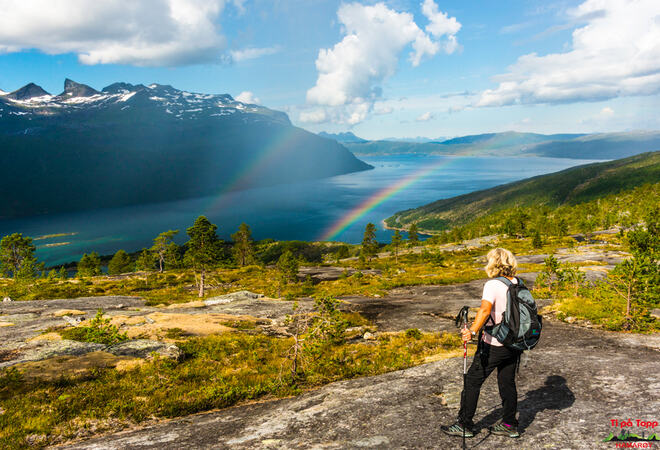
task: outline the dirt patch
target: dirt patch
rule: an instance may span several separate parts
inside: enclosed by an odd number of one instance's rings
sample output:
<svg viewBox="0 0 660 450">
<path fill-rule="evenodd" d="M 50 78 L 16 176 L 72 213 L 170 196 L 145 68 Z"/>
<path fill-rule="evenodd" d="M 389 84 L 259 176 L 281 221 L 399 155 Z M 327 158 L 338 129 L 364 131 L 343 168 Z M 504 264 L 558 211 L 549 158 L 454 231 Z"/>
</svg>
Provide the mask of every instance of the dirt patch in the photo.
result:
<svg viewBox="0 0 660 450">
<path fill-rule="evenodd" d="M 181 303 L 177 303 L 171 304 L 166 307 L 168 309 L 176 309 L 197 308 L 203 308 L 207 305 L 202 301 L 192 301 L 194 302 Z"/>
<path fill-rule="evenodd" d="M 117 371 L 124 372 L 134 369 L 141 366 L 147 362 L 145 359 L 136 358 L 134 359 L 128 359 L 119 361 L 116 365 L 115 368 Z"/>
<path fill-rule="evenodd" d="M 27 340 L 27 342 L 53 341 L 58 341 L 62 340 L 62 336 L 58 333 L 54 332 L 48 332 L 50 333 L 45 333 L 34 337 Z"/>
<path fill-rule="evenodd" d="M 240 321 L 255 324 L 264 323 L 264 319 L 246 315 L 235 315 L 212 313 L 191 314 L 155 312 L 144 316 L 132 316 L 118 315 L 112 317 L 111 323 L 119 327 L 131 338 L 142 337 L 152 339 L 162 339 L 164 334 L 170 329 L 180 329 L 184 335 L 203 336 L 227 332 L 235 330 L 229 324 Z"/>
<path fill-rule="evenodd" d="M 94 368 L 109 368 L 114 367 L 122 361 L 126 361 L 131 359 L 130 357 L 118 356 L 102 351 L 96 351 L 80 356 L 61 356 L 43 360 L 17 364 L 13 367 L 23 372 L 24 376 L 29 379 L 44 381 L 54 381 L 63 378 L 77 378 L 86 376 Z"/>
<path fill-rule="evenodd" d="M 52 314 L 56 317 L 71 316 L 78 315 L 85 315 L 88 313 L 87 312 L 79 310 L 71 309 L 61 309 L 56 311 Z"/>
</svg>

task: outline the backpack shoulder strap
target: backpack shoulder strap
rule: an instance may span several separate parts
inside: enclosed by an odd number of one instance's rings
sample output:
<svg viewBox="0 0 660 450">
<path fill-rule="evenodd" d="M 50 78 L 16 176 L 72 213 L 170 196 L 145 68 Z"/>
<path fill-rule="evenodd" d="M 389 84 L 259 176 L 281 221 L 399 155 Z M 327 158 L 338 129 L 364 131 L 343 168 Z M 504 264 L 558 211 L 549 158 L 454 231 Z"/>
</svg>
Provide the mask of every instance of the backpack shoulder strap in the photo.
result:
<svg viewBox="0 0 660 450">
<path fill-rule="evenodd" d="M 500 277 L 494 278 L 504 283 L 507 287 L 511 286 L 513 284 L 508 278 L 502 276 Z"/>
</svg>

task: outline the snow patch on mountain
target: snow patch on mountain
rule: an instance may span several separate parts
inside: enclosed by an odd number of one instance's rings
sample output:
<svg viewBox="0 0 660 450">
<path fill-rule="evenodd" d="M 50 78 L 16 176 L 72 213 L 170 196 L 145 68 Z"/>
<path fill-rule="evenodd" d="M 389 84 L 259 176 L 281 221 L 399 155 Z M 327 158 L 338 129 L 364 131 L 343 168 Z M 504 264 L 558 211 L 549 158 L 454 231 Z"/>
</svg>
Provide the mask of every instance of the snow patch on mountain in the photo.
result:
<svg viewBox="0 0 660 450">
<path fill-rule="evenodd" d="M 7 100 L 12 102 L 13 104 L 28 107 L 35 107 L 42 106 L 51 102 L 54 98 L 54 96 L 49 94 L 50 95 L 45 95 L 37 97 L 34 97 L 22 100 L 7 98 Z M 60 106 L 55 103 L 51 106 Z"/>
<path fill-rule="evenodd" d="M 136 92 L 130 92 L 120 95 L 118 101 L 122 102 L 126 102 L 136 94 Z"/>
<path fill-rule="evenodd" d="M 62 101 L 63 103 L 70 104 L 88 104 L 97 102 L 101 100 L 106 100 L 111 96 L 101 94 L 97 94 L 92 96 L 86 97 L 74 97 L 68 98 Z"/>
</svg>

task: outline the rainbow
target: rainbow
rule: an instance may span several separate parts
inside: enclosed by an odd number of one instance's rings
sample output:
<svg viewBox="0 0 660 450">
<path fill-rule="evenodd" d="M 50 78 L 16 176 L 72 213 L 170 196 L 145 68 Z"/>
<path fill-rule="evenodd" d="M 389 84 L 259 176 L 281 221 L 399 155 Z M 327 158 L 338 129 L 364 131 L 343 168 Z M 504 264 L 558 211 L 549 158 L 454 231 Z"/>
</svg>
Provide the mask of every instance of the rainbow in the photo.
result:
<svg viewBox="0 0 660 450">
<path fill-rule="evenodd" d="M 457 158 L 448 158 L 434 163 L 415 172 L 405 177 L 394 184 L 377 192 L 368 198 L 351 210 L 327 229 L 319 238 L 320 241 L 330 241 L 335 239 L 342 233 L 371 210 L 422 179 L 428 176 L 437 170 L 452 163 Z"/>
<path fill-rule="evenodd" d="M 299 137 L 297 133 L 283 132 L 268 145 L 264 146 L 260 153 L 240 170 L 236 171 L 234 177 L 227 182 L 223 187 L 212 199 L 209 205 L 204 209 L 206 213 L 211 213 L 227 205 L 230 200 L 225 194 L 247 188 L 260 174 L 265 173 L 269 166 L 283 156 L 287 151 L 291 151 L 296 141 Z"/>
</svg>

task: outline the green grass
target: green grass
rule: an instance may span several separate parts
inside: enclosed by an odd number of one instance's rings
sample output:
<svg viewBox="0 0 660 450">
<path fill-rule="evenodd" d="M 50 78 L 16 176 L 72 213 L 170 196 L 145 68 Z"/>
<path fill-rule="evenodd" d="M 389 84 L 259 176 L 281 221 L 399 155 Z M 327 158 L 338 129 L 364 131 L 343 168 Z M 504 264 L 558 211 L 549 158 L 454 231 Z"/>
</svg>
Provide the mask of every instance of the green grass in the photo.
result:
<svg viewBox="0 0 660 450">
<path fill-rule="evenodd" d="M 11 369 L 0 372 L 0 407 L 4 412 L 0 417 L 0 448 L 42 447 L 104 431 L 113 431 L 154 418 L 176 417 L 216 408 L 223 408 L 254 398 L 289 396 L 337 380 L 376 374 L 406 368 L 423 361 L 426 357 L 458 348 L 461 340 L 456 336 L 436 333 L 408 336 L 404 333 L 385 335 L 370 343 L 356 343 L 327 346 L 319 359 L 307 364 L 305 372 L 293 383 L 288 372 L 289 362 L 284 356 L 293 343 L 291 339 L 235 333 L 201 338 L 191 338 L 178 344 L 185 356 L 182 362 L 157 359 L 125 372 L 109 369 L 94 370 L 85 379 L 64 379 L 53 382 L 31 382 L 16 371 Z"/>
</svg>

